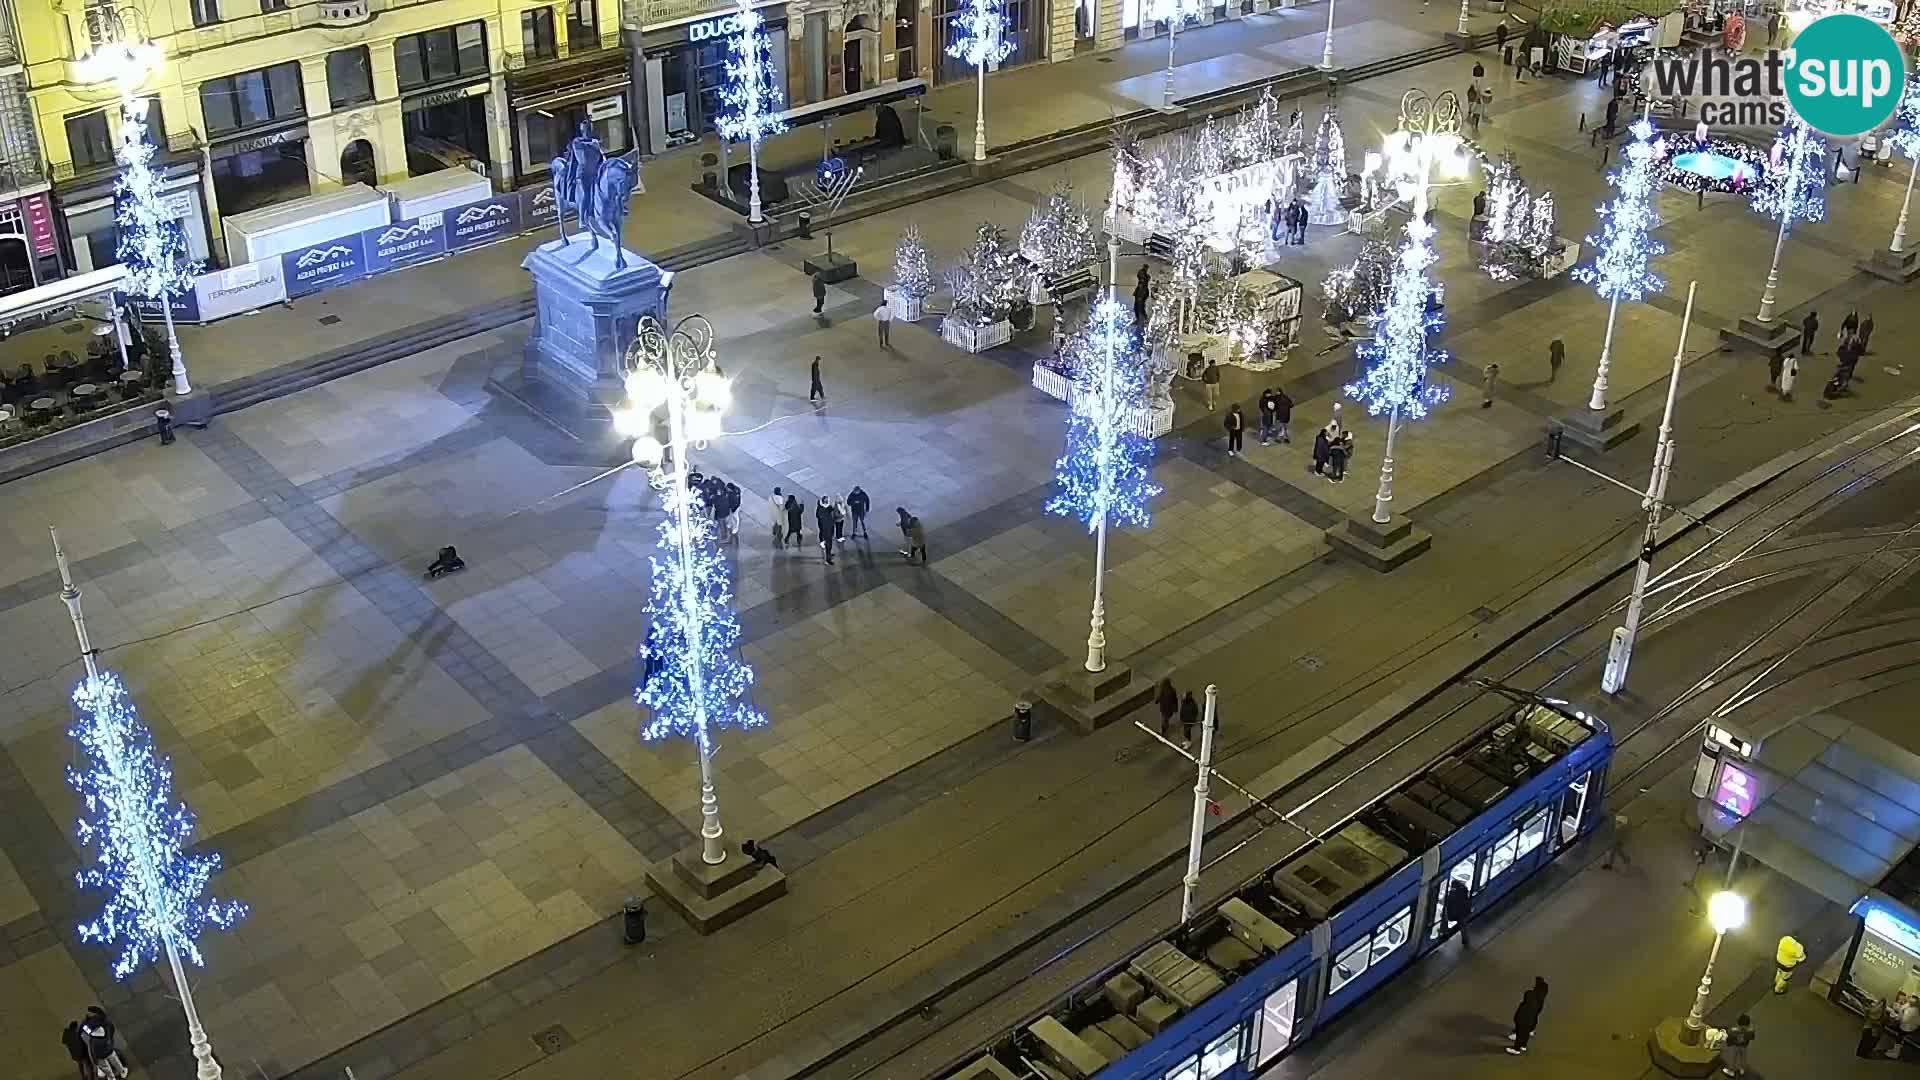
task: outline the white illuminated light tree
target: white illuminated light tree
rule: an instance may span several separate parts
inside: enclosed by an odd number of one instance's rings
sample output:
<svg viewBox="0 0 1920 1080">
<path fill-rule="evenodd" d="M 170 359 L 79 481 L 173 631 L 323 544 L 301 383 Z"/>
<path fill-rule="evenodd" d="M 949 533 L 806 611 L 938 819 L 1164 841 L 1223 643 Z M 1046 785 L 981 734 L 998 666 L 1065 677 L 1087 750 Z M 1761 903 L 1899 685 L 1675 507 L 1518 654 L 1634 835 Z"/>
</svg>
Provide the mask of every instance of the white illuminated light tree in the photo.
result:
<svg viewBox="0 0 1920 1080">
<path fill-rule="evenodd" d="M 173 796 L 171 765 L 155 748 L 151 732 L 142 725 L 117 675 L 99 670 L 66 559 L 55 531 L 52 538 L 63 585 L 62 595 L 75 629 L 87 674 L 72 696 L 81 716 L 69 730 L 85 760 L 67 769 L 67 781 L 83 799 L 77 834 L 82 847 L 91 851 L 90 861 L 75 874 L 80 887 L 105 893 L 104 906 L 94 919 L 77 927 L 81 941 L 118 947 L 111 972 L 123 980 L 164 955 L 186 1018 L 198 1080 L 220 1080 L 222 1074 L 195 1006 L 183 962 L 205 966 L 197 940 L 209 928 L 229 929 L 248 913 L 244 903 L 207 899 L 206 888 L 222 862 L 216 853 L 187 854 L 184 849 L 195 828 L 193 813 Z"/>
<path fill-rule="evenodd" d="M 1077 368 L 1065 454 L 1055 463 L 1059 492 L 1046 504 L 1049 512 L 1081 519 L 1097 537 L 1094 591 L 1086 670 L 1098 673 L 1106 668 L 1104 581 L 1108 523 L 1145 528 L 1149 523 L 1148 501 L 1163 490 L 1151 480 L 1152 439 L 1138 430 L 1147 405 L 1146 369 L 1142 358 L 1134 352 L 1131 314 L 1111 295 L 1096 304 L 1076 349 L 1081 361 Z"/>
<path fill-rule="evenodd" d="M 1617 196 L 1598 210 L 1603 224 L 1599 236 L 1588 236 L 1584 243 L 1598 252 L 1593 265 L 1574 269 L 1574 279 L 1594 286 L 1598 295 L 1609 303 L 1606 327 L 1589 404 L 1591 412 L 1608 408 L 1608 378 L 1616 315 L 1621 302 L 1638 303 L 1664 287 L 1663 278 L 1648 267 L 1651 259 L 1665 254 L 1664 245 L 1649 235 L 1656 224 L 1651 201 L 1660 189 L 1663 148 L 1649 119 L 1643 117 L 1630 127 L 1633 139 L 1626 149 L 1622 166 L 1608 176 Z"/>
<path fill-rule="evenodd" d="M 783 90 L 773 81 L 776 71 L 770 60 L 771 39 L 764 31 L 764 19 L 748 0 L 740 0 L 734 16 L 738 27 L 731 39 L 726 81 L 721 90 L 722 109 L 715 126 L 724 139 L 748 142 L 750 163 L 749 194 L 749 221 L 756 224 L 763 222 L 757 161 L 760 141 L 788 130 L 780 115 L 784 102 Z"/>
<path fill-rule="evenodd" d="M 1004 38 L 1008 23 L 1003 0 L 967 0 L 966 6 L 954 15 L 953 21 L 956 29 L 956 39 L 947 47 L 947 55 L 975 66 L 977 79 L 976 116 L 974 155 L 975 161 L 985 161 L 987 147 L 984 114 L 984 77 L 989 67 L 996 67 L 1014 52 L 1014 46 Z"/>
<path fill-rule="evenodd" d="M 1795 221 L 1819 222 L 1825 216 L 1824 194 L 1827 178 L 1824 141 L 1796 117 L 1776 138 L 1762 182 L 1752 199 L 1753 209 L 1779 222 L 1773 258 L 1764 286 L 1757 321 L 1768 324 L 1772 321 L 1781 260 L 1787 237 Z"/>
<path fill-rule="evenodd" d="M 714 734 L 719 727 L 750 729 L 765 725 L 768 719 L 745 699 L 755 676 L 736 652 L 741 629 L 734 612 L 730 568 L 715 545 L 713 517 L 687 481 L 689 453 L 721 435 L 721 417 L 730 398 L 729 381 L 718 371 L 710 323 L 694 314 L 667 331 L 650 316 L 643 318 L 628 353 L 627 404 L 613 414 L 616 429 L 634 439 L 631 454 L 635 464 L 647 469 L 667 513 L 660 525 L 657 552 L 651 559 L 652 585 L 646 610 L 651 616 L 646 646 L 650 664 L 635 697 L 651 711 L 640 733 L 648 742 L 677 734 L 696 742 L 701 772 L 702 861 L 721 865 L 727 857 L 713 779 Z M 653 415 L 665 405 L 669 439 L 665 445 L 651 435 Z"/>
<path fill-rule="evenodd" d="M 1916 74 L 1908 80 L 1891 129 L 1884 143 L 1909 159 L 1909 177 L 1889 249 L 1894 254 L 1903 253 L 1904 249 L 1911 197 L 1913 192 L 1915 175 L 1920 173 L 1920 74 Z"/>
</svg>

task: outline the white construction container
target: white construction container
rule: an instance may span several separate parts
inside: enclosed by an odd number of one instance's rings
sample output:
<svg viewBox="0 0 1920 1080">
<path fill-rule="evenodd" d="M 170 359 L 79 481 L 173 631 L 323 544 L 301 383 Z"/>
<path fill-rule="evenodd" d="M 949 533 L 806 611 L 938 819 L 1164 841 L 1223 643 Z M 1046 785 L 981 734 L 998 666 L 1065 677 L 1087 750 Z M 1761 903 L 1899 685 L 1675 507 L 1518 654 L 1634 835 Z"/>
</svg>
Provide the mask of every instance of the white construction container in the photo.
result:
<svg viewBox="0 0 1920 1080">
<path fill-rule="evenodd" d="M 386 184 L 381 188 L 391 203 L 392 221 L 404 221 L 490 198 L 493 194 L 492 186 L 487 177 L 459 168 L 451 168 Z"/>
<path fill-rule="evenodd" d="M 236 266 L 390 224 L 389 201 L 383 193 L 361 183 L 336 191 L 304 198 L 222 218 L 229 266 Z"/>
</svg>

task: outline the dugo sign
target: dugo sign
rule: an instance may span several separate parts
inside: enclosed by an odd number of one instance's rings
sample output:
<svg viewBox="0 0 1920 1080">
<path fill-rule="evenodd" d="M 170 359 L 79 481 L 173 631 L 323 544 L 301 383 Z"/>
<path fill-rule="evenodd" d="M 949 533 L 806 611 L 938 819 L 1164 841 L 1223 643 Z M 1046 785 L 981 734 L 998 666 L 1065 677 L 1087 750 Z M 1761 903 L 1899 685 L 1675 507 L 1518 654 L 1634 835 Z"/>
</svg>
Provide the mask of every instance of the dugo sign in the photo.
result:
<svg viewBox="0 0 1920 1080">
<path fill-rule="evenodd" d="M 1711 126 L 1783 126 L 1791 113 L 1817 132 L 1835 138 L 1851 138 L 1871 132 L 1893 118 L 1907 77 L 1903 52 L 1886 27 L 1855 14 L 1831 14 L 1810 22 L 1785 50 L 1769 50 L 1761 56 L 1735 56 L 1707 49 L 1689 56 L 1676 53 L 1653 60 L 1654 89 L 1660 97 L 1689 99 L 1697 105 L 1701 121 Z"/>
</svg>

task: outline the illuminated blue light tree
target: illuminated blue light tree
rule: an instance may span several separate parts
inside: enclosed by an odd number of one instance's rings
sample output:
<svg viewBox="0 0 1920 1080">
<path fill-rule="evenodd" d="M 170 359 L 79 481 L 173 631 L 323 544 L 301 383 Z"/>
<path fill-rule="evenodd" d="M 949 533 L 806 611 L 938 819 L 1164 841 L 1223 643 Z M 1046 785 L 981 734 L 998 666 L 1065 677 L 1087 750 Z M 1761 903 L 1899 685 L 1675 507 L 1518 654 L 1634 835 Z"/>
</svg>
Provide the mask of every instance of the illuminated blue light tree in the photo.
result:
<svg viewBox="0 0 1920 1080">
<path fill-rule="evenodd" d="M 1910 203 L 1916 173 L 1920 173 L 1920 73 L 1908 78 L 1901 102 L 1883 144 L 1909 159 L 1909 178 L 1889 250 L 1895 254 L 1903 254 Z"/>
<path fill-rule="evenodd" d="M 72 697 L 82 717 L 68 730 L 86 760 L 67 769 L 67 781 L 83 799 L 77 834 L 83 848 L 91 850 L 91 861 L 75 874 L 80 887 L 104 893 L 104 905 L 97 917 L 77 927 L 81 941 L 118 948 L 111 970 L 117 979 L 125 979 L 163 955 L 167 960 L 185 1013 L 199 1080 L 220 1080 L 221 1071 L 196 1011 L 182 960 L 204 966 L 197 939 L 210 927 L 229 929 L 248 913 L 245 904 L 206 898 L 207 886 L 222 862 L 216 853 L 187 854 L 184 849 L 194 830 L 193 813 L 173 796 L 171 765 L 155 748 L 151 732 L 141 724 L 118 676 L 99 671 L 65 556 L 55 531 L 53 541 L 66 603 L 78 638 L 87 675 Z"/>
<path fill-rule="evenodd" d="M 1014 46 L 1004 39 L 1008 21 L 1003 0 L 967 0 L 966 6 L 954 15 L 955 38 L 946 50 L 948 55 L 976 67 L 977 81 L 976 120 L 974 147 L 975 161 L 985 161 L 987 148 L 984 115 L 984 76 L 989 66 L 997 66 L 1014 52 Z"/>
<path fill-rule="evenodd" d="M 788 130 L 780 115 L 784 105 L 784 91 L 773 81 L 777 68 L 770 62 L 771 38 L 764 30 L 764 19 L 748 0 L 740 0 L 733 17 L 738 27 L 730 40 L 730 57 L 726 68 L 727 79 L 721 90 L 722 112 L 716 119 L 716 128 L 724 139 L 748 142 L 750 162 L 749 195 L 749 221 L 756 224 L 763 222 L 757 160 L 761 140 Z"/>
<path fill-rule="evenodd" d="M 127 271 L 129 292 L 157 301 L 164 321 L 176 394 L 183 396 L 192 392 L 172 316 L 172 298 L 189 292 L 200 267 L 188 258 L 181 230 L 167 211 L 160 193 L 159 177 L 150 164 L 156 148 L 147 137 L 146 116 L 150 99 L 128 95 L 122 98 L 121 141 L 116 154 L 122 169 L 116 189 L 117 254 Z"/>
<path fill-rule="evenodd" d="M 1072 347 L 1079 353 L 1065 453 L 1055 464 L 1059 491 L 1046 505 L 1049 513 L 1080 518 L 1096 536 L 1096 560 L 1093 603 L 1086 670 L 1098 673 L 1106 668 L 1104 586 L 1107 529 L 1110 522 L 1144 528 L 1149 524 L 1148 501 L 1163 490 L 1151 480 L 1152 439 L 1138 430 L 1147 408 L 1146 369 L 1133 344 L 1133 321 L 1127 309 L 1111 296 L 1096 303 L 1087 326 Z"/>
<path fill-rule="evenodd" d="M 1420 420 L 1449 396 L 1446 386 L 1427 382 L 1428 367 L 1446 362 L 1446 352 L 1429 346 L 1428 337 L 1442 326 L 1443 315 L 1429 309 L 1428 268 L 1437 260 L 1431 242 L 1434 230 L 1418 212 L 1407 225 L 1407 239 L 1399 253 L 1386 306 L 1370 315 L 1373 337 L 1357 349 L 1366 369 L 1362 378 L 1343 387 L 1346 394 L 1364 406 L 1370 415 L 1390 417 L 1372 520 L 1383 525 L 1391 521 L 1393 454 L 1397 433 L 1403 420 Z"/>
<path fill-rule="evenodd" d="M 1824 193 L 1827 181 L 1824 141 L 1797 117 L 1777 135 L 1762 182 L 1752 198 L 1753 209 L 1780 222 L 1773 257 L 1764 287 L 1757 319 L 1761 324 L 1772 321 L 1781 260 L 1785 242 L 1795 221 L 1819 222 L 1825 216 Z"/>
<path fill-rule="evenodd" d="M 1603 223 L 1599 236 L 1587 236 L 1584 243 L 1599 252 L 1592 266 L 1575 268 L 1574 279 L 1593 285 L 1598 295 L 1609 302 L 1607 322 L 1588 409 L 1600 412 L 1608 407 L 1608 376 L 1617 309 L 1623 300 L 1631 305 L 1664 288 L 1663 278 L 1648 267 L 1651 259 L 1665 254 L 1664 245 L 1650 237 L 1657 223 L 1651 203 L 1661 184 L 1663 150 L 1650 122 L 1645 116 L 1630 127 L 1633 140 L 1625 150 L 1623 165 L 1608 175 L 1617 196 L 1598 210 Z"/>
<path fill-rule="evenodd" d="M 635 698 L 651 712 L 640 733 L 649 742 L 678 734 L 696 741 L 701 769 L 702 860 L 711 866 L 727 859 L 712 774 L 715 728 L 751 729 L 765 725 L 768 719 L 745 699 L 754 681 L 752 670 L 736 654 L 741 629 L 734 611 L 730 568 L 716 546 L 712 512 L 688 482 L 688 453 L 720 435 L 721 416 L 731 396 L 727 379 L 718 371 L 711 324 L 696 314 L 667 331 L 650 316 L 642 320 L 627 356 L 627 405 L 614 413 L 615 428 L 634 439 L 632 460 L 649 471 L 651 484 L 661 492 L 666 516 L 658 527 L 658 549 L 652 557 L 646 668 Z M 669 438 L 665 445 L 649 433 L 654 412 L 665 405 Z"/>
</svg>

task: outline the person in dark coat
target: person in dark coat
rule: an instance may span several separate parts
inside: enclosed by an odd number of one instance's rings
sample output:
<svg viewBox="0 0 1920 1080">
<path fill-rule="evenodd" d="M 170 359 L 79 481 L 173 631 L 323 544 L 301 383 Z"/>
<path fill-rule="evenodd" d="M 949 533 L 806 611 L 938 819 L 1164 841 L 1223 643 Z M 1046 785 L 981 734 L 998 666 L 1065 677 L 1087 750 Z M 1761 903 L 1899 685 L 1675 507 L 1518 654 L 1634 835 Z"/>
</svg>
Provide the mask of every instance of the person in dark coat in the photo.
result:
<svg viewBox="0 0 1920 1080">
<path fill-rule="evenodd" d="M 1869 343 L 1874 327 L 1874 320 L 1870 312 L 1865 319 L 1859 324 L 1857 336 L 1857 344 L 1862 355 L 1869 351 Z"/>
<path fill-rule="evenodd" d="M 1518 1055 L 1526 1052 L 1542 1011 L 1547 992 L 1547 982 L 1542 978 L 1536 977 L 1534 985 L 1525 992 L 1513 1016 L 1513 1030 L 1510 1036 L 1511 1045 L 1505 1049 L 1507 1053 Z"/>
<path fill-rule="evenodd" d="M 821 357 L 816 355 L 811 362 L 810 369 L 810 381 L 809 402 L 816 400 L 824 401 L 825 397 L 821 373 Z"/>
<path fill-rule="evenodd" d="M 785 502 L 786 530 L 784 540 L 792 542 L 797 545 L 802 539 L 803 506 L 795 495 L 789 494 Z"/>
<path fill-rule="evenodd" d="M 1817 312 L 1810 309 L 1801 323 L 1801 339 L 1799 351 L 1800 355 L 1812 355 L 1812 347 L 1819 324 Z"/>
<path fill-rule="evenodd" d="M 1183 738 L 1183 747 L 1191 747 L 1194 731 L 1200 721 L 1200 708 L 1192 692 L 1188 690 L 1181 700 L 1178 713 L 1182 728 Z"/>
<path fill-rule="evenodd" d="M 1161 719 L 1159 731 L 1163 738 L 1168 735 L 1171 723 L 1179 708 L 1179 697 L 1169 677 L 1161 680 L 1157 692 L 1156 703 Z"/>
<path fill-rule="evenodd" d="M 1142 265 L 1136 274 L 1136 283 L 1133 293 L 1133 311 L 1136 325 L 1144 326 L 1146 319 L 1146 312 L 1151 292 L 1151 280 L 1148 266 Z"/>
<path fill-rule="evenodd" d="M 1550 382 L 1556 379 L 1565 360 L 1565 346 L 1563 340 L 1556 338 L 1550 342 L 1549 348 Z"/>
<path fill-rule="evenodd" d="M 1331 442 L 1328 430 L 1324 427 L 1317 432 L 1314 443 L 1311 467 L 1310 471 L 1315 474 L 1324 475 L 1324 470 L 1330 456 Z"/>
<path fill-rule="evenodd" d="M 1258 437 L 1261 445 L 1267 445 L 1275 438 L 1277 403 L 1277 392 L 1270 387 L 1263 390 L 1258 399 L 1260 418 Z"/>
<path fill-rule="evenodd" d="M 825 563 L 832 566 L 834 562 L 834 540 L 836 524 L 836 516 L 830 498 L 826 496 L 821 496 L 815 510 L 816 524 L 819 536 L 819 544 L 822 549 Z"/>
<path fill-rule="evenodd" d="M 96 1074 L 103 1080 L 123 1080 L 128 1074 L 128 1070 L 117 1049 L 115 1041 L 115 1027 L 103 1009 L 96 1004 L 88 1007 L 79 1028 L 86 1041 Z"/>
<path fill-rule="evenodd" d="M 911 514 L 903 507 L 896 507 L 900 527 L 907 546 L 900 553 L 906 557 L 910 565 L 917 559 L 924 565 L 928 562 L 927 538 L 924 527 L 916 515 Z"/>
<path fill-rule="evenodd" d="M 1495 34 L 1496 38 L 1496 50 L 1503 55 L 1503 63 L 1510 59 L 1504 56 L 1508 37 L 1508 29 L 1504 21 L 1496 26 Z"/>
<path fill-rule="evenodd" d="M 1243 448 L 1245 418 L 1238 403 L 1234 403 L 1230 408 L 1229 412 L 1224 419 L 1223 425 L 1227 435 L 1229 456 L 1238 456 Z"/>
<path fill-rule="evenodd" d="M 1842 336 L 1851 337 L 1857 333 L 1860 323 L 1859 316 L 1857 310 L 1852 310 L 1843 320 L 1841 327 Z"/>
<path fill-rule="evenodd" d="M 81 1033 L 78 1021 L 69 1021 L 62 1035 L 62 1042 L 72 1060 L 76 1063 L 80 1080 L 93 1080 L 94 1076 L 87 1044 L 85 1037 Z"/>
<path fill-rule="evenodd" d="M 1346 468 L 1354 446 L 1354 437 L 1350 431 L 1343 431 L 1338 438 L 1330 441 L 1328 456 L 1328 472 L 1333 483 L 1343 482 Z"/>
<path fill-rule="evenodd" d="M 1276 396 L 1276 410 L 1275 414 L 1278 440 L 1282 443 L 1290 444 L 1289 426 L 1294 402 L 1284 389 L 1278 389 Z"/>
<path fill-rule="evenodd" d="M 847 496 L 847 507 L 852 520 L 851 534 L 859 537 L 870 538 L 867 530 L 866 518 L 871 506 L 869 495 L 859 486 L 855 485 Z"/>
<path fill-rule="evenodd" d="M 824 279 L 816 273 L 811 275 L 811 283 L 812 295 L 815 302 L 813 314 L 818 315 L 822 314 L 825 299 L 827 294 Z"/>
<path fill-rule="evenodd" d="M 1451 880 L 1443 897 L 1442 910 L 1446 930 L 1458 930 L 1463 948 L 1471 948 L 1468 932 L 1468 922 L 1471 911 L 1471 893 L 1466 885 L 1457 880 Z"/>
</svg>

